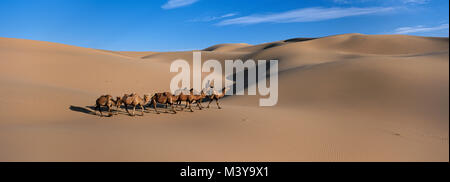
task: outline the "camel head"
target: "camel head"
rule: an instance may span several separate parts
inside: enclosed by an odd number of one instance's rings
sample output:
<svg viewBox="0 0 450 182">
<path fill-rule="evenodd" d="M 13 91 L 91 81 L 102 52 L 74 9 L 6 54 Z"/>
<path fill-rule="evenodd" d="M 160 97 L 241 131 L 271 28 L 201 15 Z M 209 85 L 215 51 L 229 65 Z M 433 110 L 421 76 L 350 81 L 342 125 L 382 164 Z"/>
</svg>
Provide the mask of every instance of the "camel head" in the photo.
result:
<svg viewBox="0 0 450 182">
<path fill-rule="evenodd" d="M 206 94 L 204 90 L 202 90 L 200 95 L 201 95 L 202 100 L 204 98 L 206 98 Z"/>
<path fill-rule="evenodd" d="M 105 95 L 105 96 L 107 99 L 108 100 L 112 100 L 113 98 L 113 96 L 112 96 L 108 94 L 109 95 Z"/>
<path fill-rule="evenodd" d="M 144 104 L 148 104 L 151 100 L 151 99 L 150 95 L 146 94 L 144 96 Z"/>
</svg>

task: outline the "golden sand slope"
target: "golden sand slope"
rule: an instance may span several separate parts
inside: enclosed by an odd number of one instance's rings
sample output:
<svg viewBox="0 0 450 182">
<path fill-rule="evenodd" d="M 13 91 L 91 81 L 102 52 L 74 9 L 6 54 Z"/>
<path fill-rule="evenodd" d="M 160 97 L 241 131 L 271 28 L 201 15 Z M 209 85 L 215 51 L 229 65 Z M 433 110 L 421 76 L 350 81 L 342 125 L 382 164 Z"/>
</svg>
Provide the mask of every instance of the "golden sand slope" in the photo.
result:
<svg viewBox="0 0 450 182">
<path fill-rule="evenodd" d="M 120 52 L 91 49 L 46 42 L 5 38 L 0 38 L 0 161 L 449 161 L 449 38 L 436 38 L 396 35 L 376 35 L 347 34 L 314 39 L 293 39 L 256 45 L 240 44 L 220 44 L 202 50 L 203 61 L 207 59 L 216 59 L 222 62 L 226 59 L 279 59 L 279 101 L 276 107 L 258 107 L 259 96 L 234 96 L 225 98 L 222 105 L 225 109 L 219 110 L 215 107 L 200 111 L 156 115 L 151 109 L 143 116 L 129 117 L 124 113 L 110 118 L 94 116 L 89 108 L 100 94 L 109 93 L 115 95 L 133 92 L 142 94 L 168 90 L 170 80 L 175 74 L 169 72 L 170 63 L 175 59 L 182 58 L 192 62 L 192 51 L 178 52 Z"/>
</svg>

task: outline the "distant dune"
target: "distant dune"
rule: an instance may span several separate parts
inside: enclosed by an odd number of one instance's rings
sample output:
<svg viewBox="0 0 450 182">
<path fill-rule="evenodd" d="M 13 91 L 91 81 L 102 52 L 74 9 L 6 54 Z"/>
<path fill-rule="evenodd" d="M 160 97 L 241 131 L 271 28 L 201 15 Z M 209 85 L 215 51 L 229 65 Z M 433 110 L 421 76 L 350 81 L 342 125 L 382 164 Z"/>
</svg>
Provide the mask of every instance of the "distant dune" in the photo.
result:
<svg viewBox="0 0 450 182">
<path fill-rule="evenodd" d="M 176 74 L 168 72 L 171 62 L 180 58 L 192 62 L 192 51 L 174 52 L 134 52 L 98 50 L 40 41 L 6 38 L 0 38 L 0 161 L 449 161 L 449 39 L 400 35 L 379 35 L 345 34 L 318 38 L 297 38 L 255 45 L 244 44 L 218 44 L 202 50 L 202 60 L 215 59 L 222 63 L 229 59 L 279 60 L 279 101 L 275 107 L 258 107 L 259 96 L 233 96 L 222 99 L 223 110 L 218 110 L 214 104 L 211 109 L 180 112 L 176 114 L 163 113 L 158 115 L 149 109 L 143 116 L 131 117 L 122 112 L 119 116 L 101 118 L 92 114 L 92 108 L 97 97 L 107 93 L 117 96 L 127 93 L 151 94 L 169 90 L 170 79 Z"/>
</svg>

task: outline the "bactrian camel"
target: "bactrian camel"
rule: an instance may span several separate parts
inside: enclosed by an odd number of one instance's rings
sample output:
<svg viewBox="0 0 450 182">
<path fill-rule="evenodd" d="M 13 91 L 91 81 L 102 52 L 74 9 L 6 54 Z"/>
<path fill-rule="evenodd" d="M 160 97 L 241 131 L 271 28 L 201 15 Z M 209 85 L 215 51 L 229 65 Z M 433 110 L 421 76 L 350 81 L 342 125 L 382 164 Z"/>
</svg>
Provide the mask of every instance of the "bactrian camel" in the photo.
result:
<svg viewBox="0 0 450 182">
<path fill-rule="evenodd" d="M 200 110 L 202 110 L 202 108 L 201 103 L 203 99 L 207 96 L 203 90 L 201 91 L 200 95 L 194 95 L 193 90 L 192 88 L 191 90 L 188 101 L 189 101 L 189 107 L 192 112 L 194 111 L 192 110 L 191 106 L 195 101 Z"/>
<path fill-rule="evenodd" d="M 100 116 L 103 116 L 101 109 L 102 106 L 106 106 L 108 110 L 110 116 L 112 115 L 111 108 L 112 106 L 116 105 L 117 102 L 112 99 L 114 98 L 110 95 L 101 95 L 96 101 L 96 105 L 94 110 L 96 115 L 97 115 L 97 112 L 95 111 L 99 110 L 100 114 Z"/>
<path fill-rule="evenodd" d="M 174 96 L 169 92 L 166 92 L 162 93 L 158 93 L 154 94 L 154 95 L 151 99 L 151 104 L 152 104 L 154 108 L 156 113 L 159 114 L 161 113 L 156 109 L 158 103 L 162 104 L 166 104 L 166 108 L 168 104 L 169 105 L 170 105 L 173 112 L 176 113 L 177 113 L 174 108 L 173 106 L 175 101 L 174 100 L 176 96 Z"/>
<path fill-rule="evenodd" d="M 148 95 L 144 95 L 144 98 L 142 98 L 136 94 L 135 93 L 131 94 L 126 94 L 122 97 L 121 101 L 125 106 L 126 112 L 132 116 L 135 116 L 135 110 L 138 105 L 141 109 L 141 113 L 142 117 L 144 115 L 145 105 L 147 105 L 151 100 L 150 96 Z M 128 106 L 133 106 L 133 110 L 132 114 L 130 114 L 129 110 L 128 111 Z"/>
<path fill-rule="evenodd" d="M 182 91 L 178 96 L 177 101 L 176 99 L 176 104 L 181 107 L 182 111 L 184 109 L 181 106 L 182 101 L 185 101 L 186 105 L 185 107 L 186 109 L 189 103 L 189 98 L 190 94 L 184 94 Z"/>
<path fill-rule="evenodd" d="M 195 101 L 200 110 L 202 110 L 201 102 L 205 97 L 206 99 L 206 95 L 203 90 L 202 90 L 200 95 L 194 95 L 193 89 L 190 89 L 190 91 L 189 95 L 182 93 L 179 95 L 178 96 L 177 104 L 180 106 L 181 106 L 181 102 L 184 101 L 186 102 L 185 108 L 189 108 L 191 112 L 195 112 L 192 110 L 191 103 L 192 105 Z M 181 109 L 183 110 L 182 106 Z"/>
<path fill-rule="evenodd" d="M 210 100 L 208 104 L 207 108 L 209 108 L 212 101 L 215 100 L 218 107 L 218 109 L 222 109 L 221 108 L 218 101 L 225 96 L 225 94 L 229 89 L 225 87 L 222 89 L 222 93 L 220 93 L 220 94 L 215 91 L 213 91 L 213 92 L 209 97 Z M 213 88 L 212 86 L 211 88 Z"/>
</svg>

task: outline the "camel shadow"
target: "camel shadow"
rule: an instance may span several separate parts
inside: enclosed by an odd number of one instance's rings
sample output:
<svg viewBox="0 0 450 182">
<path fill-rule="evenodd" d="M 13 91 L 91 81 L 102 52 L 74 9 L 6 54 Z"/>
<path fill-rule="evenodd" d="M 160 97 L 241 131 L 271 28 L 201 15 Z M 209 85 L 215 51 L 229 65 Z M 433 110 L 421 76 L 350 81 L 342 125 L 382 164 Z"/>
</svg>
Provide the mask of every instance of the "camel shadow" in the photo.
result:
<svg viewBox="0 0 450 182">
<path fill-rule="evenodd" d="M 94 107 L 87 109 L 89 108 L 76 106 L 71 105 L 69 108 L 71 110 L 77 112 L 79 112 L 91 115 L 96 115 L 95 112 L 91 111 L 95 108 Z M 92 110 L 89 110 L 90 109 Z"/>
<path fill-rule="evenodd" d="M 95 111 L 95 106 L 87 106 L 83 107 L 71 105 L 69 108 L 72 112 L 73 111 L 83 113 L 85 114 L 98 116 Z M 107 110 L 107 109 L 102 107 L 101 109 L 103 113 L 103 116 L 106 117 L 110 117 L 113 115 L 109 115 L 109 114 Z"/>
<path fill-rule="evenodd" d="M 87 106 L 83 107 L 71 105 L 69 108 L 71 111 L 78 112 L 90 115 L 97 115 L 95 111 L 95 106 Z M 114 109 L 113 112 L 117 112 L 117 114 L 122 115 L 128 115 L 130 114 L 126 112 L 125 107 L 126 106 L 120 106 L 120 109 L 118 110 Z M 165 113 L 166 110 L 168 114 L 171 111 L 169 110 L 162 104 L 157 104 L 157 109 L 161 109 L 158 111 L 165 110 L 161 113 Z M 145 108 L 144 113 L 152 113 L 156 114 L 152 106 L 147 105 Z M 106 112 L 103 114 L 107 113 L 107 111 L 106 107 L 101 107 L 102 112 Z M 129 107 L 128 108 L 131 112 L 132 108 Z M 140 112 L 140 109 L 138 109 L 137 112 Z M 198 110 L 196 109 L 193 107 L 194 110 Z M 188 108 L 187 111 L 189 110 Z"/>
</svg>

